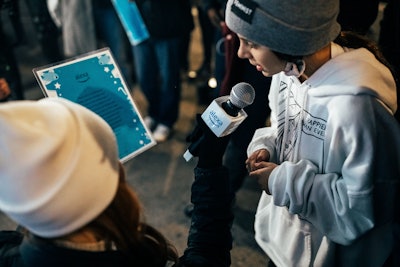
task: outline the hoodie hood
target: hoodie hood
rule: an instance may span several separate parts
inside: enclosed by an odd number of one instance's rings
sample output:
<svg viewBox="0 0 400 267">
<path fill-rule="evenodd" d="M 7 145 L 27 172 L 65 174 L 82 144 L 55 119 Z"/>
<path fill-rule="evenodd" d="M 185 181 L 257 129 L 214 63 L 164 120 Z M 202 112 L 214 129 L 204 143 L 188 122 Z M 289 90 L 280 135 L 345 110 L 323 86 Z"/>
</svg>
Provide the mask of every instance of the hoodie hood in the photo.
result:
<svg viewBox="0 0 400 267">
<path fill-rule="evenodd" d="M 397 109 L 396 92 L 396 85 L 392 74 L 386 66 L 376 60 L 375 56 L 365 48 L 359 48 L 338 55 L 319 68 L 307 81 L 313 88 L 309 91 L 309 95 L 316 97 L 323 97 L 335 95 L 359 95 L 366 94 L 377 98 L 393 115 Z M 337 90 L 332 90 L 332 88 L 337 88 Z"/>
</svg>

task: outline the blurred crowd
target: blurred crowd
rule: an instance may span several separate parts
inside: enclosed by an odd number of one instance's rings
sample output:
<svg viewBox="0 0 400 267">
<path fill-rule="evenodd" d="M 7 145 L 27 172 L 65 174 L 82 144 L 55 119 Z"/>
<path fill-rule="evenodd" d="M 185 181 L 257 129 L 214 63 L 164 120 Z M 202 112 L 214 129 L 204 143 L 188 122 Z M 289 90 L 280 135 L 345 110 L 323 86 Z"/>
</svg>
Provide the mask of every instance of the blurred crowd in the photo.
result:
<svg viewBox="0 0 400 267">
<path fill-rule="evenodd" d="M 25 46 L 30 43 L 27 39 L 26 26 L 21 19 L 21 5 L 26 5 L 30 18 L 30 22 L 34 27 L 36 40 L 41 46 L 42 55 L 49 64 L 92 51 L 102 47 L 108 46 L 117 60 L 128 84 L 132 85 L 138 82 L 145 87 L 144 83 L 140 81 L 146 78 L 134 69 L 144 65 L 143 61 L 135 63 L 134 47 L 130 44 L 118 17 L 110 0 L 84 0 L 80 1 L 44 0 L 0 0 L 0 29 L 0 95 L 1 101 L 24 99 L 24 89 L 21 83 L 19 65 L 25 62 L 17 62 L 13 49 L 18 46 Z M 223 24 L 223 14 L 226 1 L 210 0 L 182 1 L 184 7 L 176 10 L 180 17 L 179 25 L 186 25 L 179 32 L 179 63 L 176 67 L 181 75 L 178 80 L 173 81 L 178 88 L 174 94 L 176 99 L 173 105 L 179 102 L 179 84 L 183 78 L 196 83 L 198 103 L 205 106 L 213 99 L 222 94 L 227 94 L 234 83 L 245 78 L 236 75 L 242 67 L 235 68 L 239 60 L 234 59 L 235 37 Z M 398 69 L 400 64 L 399 47 L 399 2 L 394 0 L 372 1 L 353 0 L 351 1 L 341 1 L 341 12 L 338 18 L 343 30 L 351 30 L 367 36 L 374 37 L 382 49 L 387 59 Z M 198 68 L 193 69 L 189 58 L 191 35 L 194 28 L 194 20 L 197 20 L 201 31 L 202 62 Z M 153 37 L 159 38 L 157 31 L 165 34 L 169 31 L 159 27 L 167 21 L 165 16 L 157 21 L 158 14 L 151 10 L 153 15 L 145 19 L 148 24 Z M 166 136 L 160 137 L 159 141 L 166 141 L 172 132 L 175 118 L 160 122 L 168 127 Z M 371 26 L 377 21 L 380 7 L 383 10 L 378 34 L 371 32 Z M 154 128 L 156 119 L 149 115 L 147 119 L 148 125 Z M 249 78 L 256 84 L 261 75 Z M 156 93 L 146 94 L 149 99 L 155 98 Z M 143 89 L 146 93 L 152 89 Z M 177 36 L 177 31 L 171 34 Z M 159 88 L 160 93 L 164 90 Z M 137 1 L 139 6 L 141 1 Z"/>
</svg>

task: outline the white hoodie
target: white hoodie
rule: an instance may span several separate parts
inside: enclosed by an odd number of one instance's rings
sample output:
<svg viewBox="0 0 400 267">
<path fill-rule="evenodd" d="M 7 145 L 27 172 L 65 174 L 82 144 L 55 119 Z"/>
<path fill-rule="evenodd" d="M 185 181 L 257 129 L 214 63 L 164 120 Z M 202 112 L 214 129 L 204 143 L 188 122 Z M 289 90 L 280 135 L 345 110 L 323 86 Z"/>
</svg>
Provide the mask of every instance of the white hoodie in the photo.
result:
<svg viewBox="0 0 400 267">
<path fill-rule="evenodd" d="M 394 241 L 392 220 L 395 212 L 395 199 L 400 197 L 395 190 L 399 188 L 400 176 L 400 127 L 392 115 L 396 110 L 396 88 L 391 72 L 366 49 L 349 50 L 332 43 L 333 58 L 318 69 L 309 79 L 302 83 L 294 76 L 289 77 L 282 73 L 275 75 L 272 80 L 269 96 L 271 112 L 271 127 L 257 129 L 248 148 L 248 155 L 261 148 L 266 148 L 271 156 L 271 161 L 280 164 L 271 174 L 268 185 L 272 197 L 263 192 L 259 202 L 255 221 L 256 241 L 277 266 L 287 267 L 294 266 L 381 266 L 392 250 Z"/>
</svg>

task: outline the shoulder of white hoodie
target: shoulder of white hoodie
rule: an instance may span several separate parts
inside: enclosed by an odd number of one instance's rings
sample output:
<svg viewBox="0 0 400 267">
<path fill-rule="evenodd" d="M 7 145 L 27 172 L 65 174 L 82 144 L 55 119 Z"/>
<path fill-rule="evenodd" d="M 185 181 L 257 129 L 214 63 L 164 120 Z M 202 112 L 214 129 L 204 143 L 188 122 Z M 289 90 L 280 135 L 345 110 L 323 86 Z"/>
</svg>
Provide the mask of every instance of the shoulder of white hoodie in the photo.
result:
<svg viewBox="0 0 400 267">
<path fill-rule="evenodd" d="M 311 86 L 309 93 L 310 96 L 319 97 L 325 97 L 337 95 L 356 95 L 367 94 L 375 97 L 384 105 L 386 109 L 393 114 L 397 110 L 396 91 L 396 86 L 394 78 L 389 68 L 377 60 L 371 52 L 364 48 L 357 49 L 347 49 L 342 53 L 331 59 L 317 70 L 307 81 Z"/>
</svg>

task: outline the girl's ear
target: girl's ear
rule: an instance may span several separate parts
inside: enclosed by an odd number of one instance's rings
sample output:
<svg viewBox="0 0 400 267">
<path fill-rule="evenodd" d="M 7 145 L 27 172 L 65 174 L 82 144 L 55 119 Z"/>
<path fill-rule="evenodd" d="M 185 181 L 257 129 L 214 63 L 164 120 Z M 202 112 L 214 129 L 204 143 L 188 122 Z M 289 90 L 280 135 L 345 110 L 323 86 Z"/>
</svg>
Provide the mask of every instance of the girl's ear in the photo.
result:
<svg viewBox="0 0 400 267">
<path fill-rule="evenodd" d="M 287 62 L 284 71 L 285 75 L 290 76 L 294 76 L 299 77 L 304 73 L 306 65 L 304 60 L 298 60 L 295 62 Z"/>
</svg>

